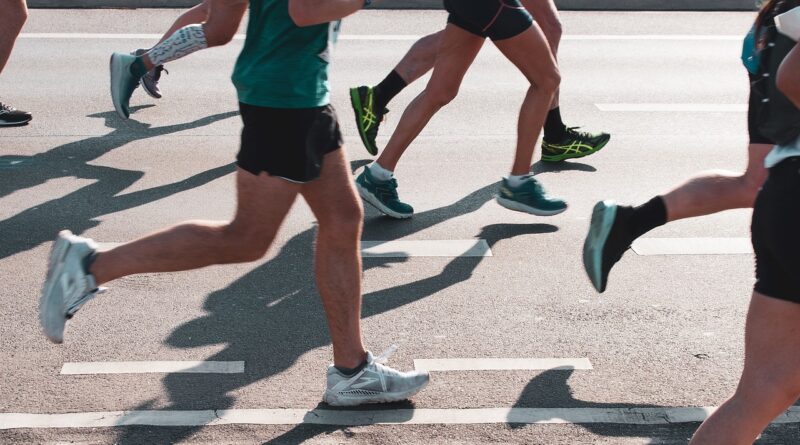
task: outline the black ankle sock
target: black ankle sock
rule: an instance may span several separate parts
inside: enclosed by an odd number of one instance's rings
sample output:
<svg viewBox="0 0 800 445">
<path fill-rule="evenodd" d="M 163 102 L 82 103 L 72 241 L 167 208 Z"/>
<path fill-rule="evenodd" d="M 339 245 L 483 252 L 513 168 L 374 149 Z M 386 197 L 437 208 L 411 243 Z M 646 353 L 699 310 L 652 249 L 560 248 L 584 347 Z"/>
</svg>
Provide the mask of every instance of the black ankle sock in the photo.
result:
<svg viewBox="0 0 800 445">
<path fill-rule="evenodd" d="M 338 366 L 334 366 L 338 371 L 347 376 L 350 376 L 355 374 L 363 369 L 367 364 L 367 360 L 365 359 L 360 365 L 355 368 L 346 368 Z"/>
<path fill-rule="evenodd" d="M 386 77 L 384 80 L 374 87 L 375 109 L 381 112 L 394 97 L 408 85 L 399 74 L 393 69 Z"/>
<path fill-rule="evenodd" d="M 667 213 L 664 201 L 661 196 L 656 196 L 649 201 L 637 207 L 633 208 L 633 212 L 629 221 L 631 232 L 635 239 L 641 236 L 647 232 L 657 227 L 665 224 L 667 220 Z"/>
<path fill-rule="evenodd" d="M 566 132 L 566 127 L 562 120 L 560 112 L 560 107 L 556 107 L 548 112 L 544 127 L 544 139 L 556 142 L 561 140 L 564 136 Z"/>
<path fill-rule="evenodd" d="M 141 56 L 136 58 L 136 60 L 131 64 L 130 69 L 130 73 L 138 79 L 142 77 L 147 73 L 147 69 L 143 61 Z"/>
</svg>

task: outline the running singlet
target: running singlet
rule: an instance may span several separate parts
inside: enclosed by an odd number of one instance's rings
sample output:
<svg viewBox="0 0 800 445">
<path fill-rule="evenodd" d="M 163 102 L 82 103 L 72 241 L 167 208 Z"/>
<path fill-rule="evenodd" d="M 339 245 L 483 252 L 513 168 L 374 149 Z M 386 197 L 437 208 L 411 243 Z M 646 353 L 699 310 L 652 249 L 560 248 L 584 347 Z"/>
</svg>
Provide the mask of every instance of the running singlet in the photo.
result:
<svg viewBox="0 0 800 445">
<path fill-rule="evenodd" d="M 331 41 L 338 29 L 339 22 L 302 27 L 296 26 L 288 14 L 288 0 L 250 0 L 250 15 L 244 47 L 237 60 L 232 77 L 240 102 L 254 106 L 278 108 L 310 108 L 328 105 L 330 100 L 327 67 L 328 69 Z"/>
</svg>

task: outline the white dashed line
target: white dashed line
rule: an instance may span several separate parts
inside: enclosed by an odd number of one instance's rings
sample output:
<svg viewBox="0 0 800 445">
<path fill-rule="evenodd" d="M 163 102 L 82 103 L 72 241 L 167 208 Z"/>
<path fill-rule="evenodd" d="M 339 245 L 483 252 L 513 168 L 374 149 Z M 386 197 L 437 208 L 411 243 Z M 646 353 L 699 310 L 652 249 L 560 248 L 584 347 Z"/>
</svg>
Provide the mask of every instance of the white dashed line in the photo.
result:
<svg viewBox="0 0 800 445">
<path fill-rule="evenodd" d="M 620 103 L 604 104 L 595 104 L 600 111 L 609 112 L 721 112 L 725 113 L 740 112 L 747 112 L 747 104 L 708 104 L 686 103 Z"/>
<path fill-rule="evenodd" d="M 587 358 L 454 358 L 452 359 L 420 359 L 414 360 L 415 369 L 433 371 L 472 371 L 495 370 L 587 370 L 594 369 Z"/>
<path fill-rule="evenodd" d="M 637 255 L 716 255 L 749 254 L 753 253 L 751 242 L 749 238 L 640 238 L 633 243 L 632 248 Z"/>
<path fill-rule="evenodd" d="M 212 373 L 225 374 L 244 373 L 245 361 L 137 361 L 135 362 L 88 362 L 66 363 L 62 366 L 61 375 L 101 374 L 129 374 L 152 373 Z"/>
</svg>

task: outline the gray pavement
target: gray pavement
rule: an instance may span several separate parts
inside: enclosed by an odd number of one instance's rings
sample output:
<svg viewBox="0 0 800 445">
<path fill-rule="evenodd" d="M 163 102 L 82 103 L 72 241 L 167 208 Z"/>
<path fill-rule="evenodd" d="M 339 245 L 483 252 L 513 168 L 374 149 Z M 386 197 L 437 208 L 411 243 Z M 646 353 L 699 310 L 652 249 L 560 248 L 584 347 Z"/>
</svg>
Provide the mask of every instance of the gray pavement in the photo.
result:
<svg viewBox="0 0 800 445">
<path fill-rule="evenodd" d="M 560 55 L 563 80 L 562 109 L 567 123 L 614 134 L 610 146 L 590 158 L 535 169 L 550 192 L 567 198 L 571 209 L 556 217 L 542 218 L 506 211 L 491 199 L 511 160 L 517 110 L 526 87 L 521 75 L 488 43 L 466 78 L 459 97 L 435 118 L 407 154 L 397 172 L 401 194 L 418 209 L 414 219 L 394 222 L 367 208 L 363 240 L 417 240 L 486 239 L 493 257 L 366 259 L 364 263 L 364 329 L 368 347 L 378 352 L 394 342 L 401 347 L 389 363 L 407 370 L 420 358 L 507 358 L 586 357 L 593 370 L 447 372 L 435 374 L 430 386 L 402 409 L 703 407 L 719 405 L 734 389 L 741 367 L 744 316 L 753 279 L 753 261 L 750 255 L 638 256 L 630 251 L 614 270 L 607 293 L 597 296 L 585 278 L 579 256 L 592 204 L 605 197 L 636 204 L 704 169 L 740 170 L 746 162 L 746 130 L 744 113 L 600 112 L 598 103 L 744 104 L 748 87 L 735 37 L 748 30 L 751 13 L 564 13 L 566 37 Z M 172 63 L 162 83 L 166 98 L 156 101 L 137 91 L 131 121 L 117 119 L 108 97 L 107 58 L 112 51 L 148 46 L 152 39 L 84 35 L 45 39 L 40 33 L 160 34 L 179 12 L 172 10 L 34 11 L 0 84 L 0 98 L 36 114 L 30 126 L 0 130 L 0 161 L 23 161 L 0 171 L 0 276 L 7 277 L 0 315 L 0 413 L 58 413 L 136 410 L 311 409 L 318 406 L 331 347 L 311 272 L 314 220 L 305 203 L 296 204 L 268 256 L 259 262 L 176 274 L 135 276 L 111 284 L 111 291 L 85 307 L 69 325 L 65 345 L 48 344 L 38 328 L 37 304 L 50 242 L 63 227 L 105 242 L 120 242 L 185 219 L 228 219 L 234 210 L 232 169 L 241 126 L 229 76 L 242 40 Z M 1 443 L 408 443 L 684 443 L 698 424 L 652 425 L 601 424 L 523 425 L 502 423 L 470 425 L 279 426 L 225 425 L 196 428 L 132 427 L 85 429 L 0 429 Z M 367 11 L 348 19 L 332 65 L 333 94 L 354 168 L 370 161 L 358 138 L 347 98 L 347 87 L 379 81 L 413 42 L 409 37 L 439 30 L 446 17 L 441 11 Z M 246 373 L 235 375 L 140 374 L 63 376 L 58 372 L 65 361 L 244 360 Z M 748 237 L 750 211 L 740 210 L 676 223 L 653 231 L 648 237 Z M 394 100 L 379 142 L 385 143 L 404 107 L 424 85 L 423 79 Z M 800 444 L 798 423 L 771 426 L 759 443 Z M 620 36 L 673 35 L 672 40 Z"/>
</svg>

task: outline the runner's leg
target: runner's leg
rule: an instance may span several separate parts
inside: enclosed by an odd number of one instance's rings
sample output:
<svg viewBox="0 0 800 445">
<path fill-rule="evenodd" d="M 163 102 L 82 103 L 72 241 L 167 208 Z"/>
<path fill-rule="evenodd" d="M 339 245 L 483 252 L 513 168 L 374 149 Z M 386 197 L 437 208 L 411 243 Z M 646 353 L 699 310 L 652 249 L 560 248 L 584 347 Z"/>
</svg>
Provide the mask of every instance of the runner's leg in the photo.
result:
<svg viewBox="0 0 800 445">
<path fill-rule="evenodd" d="M 299 185 L 262 173 L 257 176 L 238 168 L 237 173 L 237 208 L 235 218 L 229 222 L 205 221 L 193 221 L 177 225 L 100 253 L 89 269 L 98 285 L 121 277 L 140 273 L 169 272 L 195 269 L 211 265 L 254 261 L 262 257 L 269 247 L 300 189 Z"/>
<path fill-rule="evenodd" d="M 364 361 L 366 355 L 360 330 L 361 302 L 361 264 L 360 241 L 363 218 L 363 209 L 354 189 L 351 173 L 344 149 L 338 149 L 325 155 L 322 171 L 318 179 L 302 186 L 301 192 L 318 221 L 318 230 L 315 253 L 316 279 L 325 310 L 332 339 L 335 365 L 347 368 L 355 368 Z"/>
</svg>

